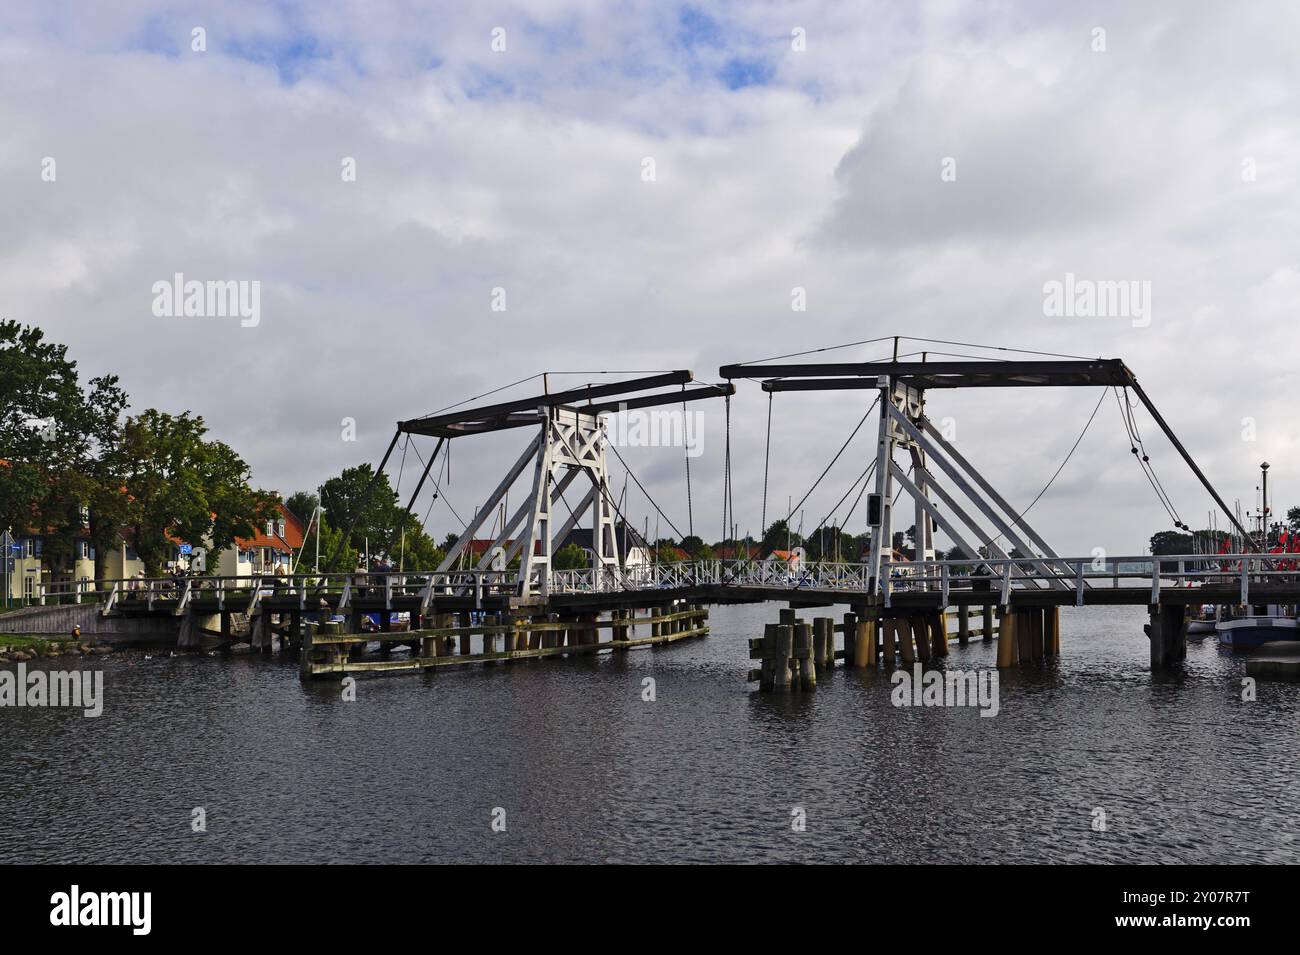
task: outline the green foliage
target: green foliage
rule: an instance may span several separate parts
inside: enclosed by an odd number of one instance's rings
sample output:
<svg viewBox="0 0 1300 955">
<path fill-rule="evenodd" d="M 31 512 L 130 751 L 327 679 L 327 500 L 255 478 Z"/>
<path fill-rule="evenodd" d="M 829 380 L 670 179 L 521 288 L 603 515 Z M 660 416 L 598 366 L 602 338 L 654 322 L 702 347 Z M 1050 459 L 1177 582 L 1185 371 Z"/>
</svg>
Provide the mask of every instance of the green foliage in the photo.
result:
<svg viewBox="0 0 1300 955">
<path fill-rule="evenodd" d="M 813 531 L 804 541 L 805 553 L 809 560 L 820 561 L 832 561 L 837 559 L 843 562 L 856 562 L 860 553 L 856 538 L 839 528 L 826 526 Z"/>
<path fill-rule="evenodd" d="M 248 466 L 226 443 L 203 439 L 208 430 L 201 417 L 183 413 L 175 416 L 150 408 L 137 417 L 126 419 L 120 451 L 123 483 L 129 492 L 128 514 L 134 546 L 149 575 L 158 574 L 172 547 L 167 534 L 180 540 L 207 546 L 213 555 L 232 544 L 236 537 L 252 537 L 258 524 L 279 513 L 276 496 L 250 488 Z"/>
<path fill-rule="evenodd" d="M 714 550 L 696 535 L 688 535 L 682 539 L 678 546 L 685 551 L 691 560 L 708 560 L 714 558 Z"/>
<path fill-rule="evenodd" d="M 1192 552 L 1192 535 L 1170 530 L 1157 532 L 1150 538 L 1150 551 L 1151 555 L 1176 554 L 1187 554 Z"/>
<path fill-rule="evenodd" d="M 120 437 L 119 418 L 128 401 L 115 376 L 94 378 L 82 389 L 75 363 L 67 359 L 66 346 L 46 342 L 41 329 L 0 320 L 0 460 L 5 460 L 0 488 L 0 527 L 11 527 L 19 534 L 32 527 L 46 534 L 47 554 L 55 566 L 68 562 L 77 535 L 87 530 L 80 511 L 84 505 L 90 508 L 89 537 L 101 554 L 114 544 L 123 503 L 113 467 L 113 455 Z"/>
<path fill-rule="evenodd" d="M 552 566 L 558 570 L 578 569 L 590 566 L 591 560 L 586 551 L 574 544 L 570 543 L 560 548 L 552 557 Z"/>
<path fill-rule="evenodd" d="M 801 536 L 790 531 L 786 519 L 781 519 L 774 522 L 766 529 L 760 546 L 761 556 L 765 557 L 775 550 L 789 550 L 804 544 Z"/>
<path fill-rule="evenodd" d="M 319 503 L 319 499 L 315 493 L 298 491 L 284 499 L 284 503 L 290 512 L 294 514 L 305 529 L 312 520 L 315 510 Z"/>
<path fill-rule="evenodd" d="M 386 474 L 381 473 L 373 488 L 368 488 L 375 473 L 368 463 L 345 469 L 340 475 L 325 482 L 321 491 L 321 502 L 330 525 L 343 530 L 356 518 L 348 544 L 363 554 L 368 546 L 371 556 L 396 554 L 402 510 Z"/>
</svg>

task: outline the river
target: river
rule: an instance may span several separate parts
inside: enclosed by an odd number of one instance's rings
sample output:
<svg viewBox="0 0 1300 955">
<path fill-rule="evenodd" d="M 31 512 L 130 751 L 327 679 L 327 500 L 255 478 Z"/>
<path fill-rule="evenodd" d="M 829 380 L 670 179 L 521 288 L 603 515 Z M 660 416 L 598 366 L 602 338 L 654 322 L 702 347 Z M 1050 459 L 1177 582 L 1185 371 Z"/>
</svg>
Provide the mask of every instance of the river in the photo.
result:
<svg viewBox="0 0 1300 955">
<path fill-rule="evenodd" d="M 1260 682 L 1255 702 L 1242 701 L 1243 663 L 1207 639 L 1193 639 L 1179 672 L 1151 674 L 1142 608 L 1096 607 L 1062 610 L 1062 657 L 1037 668 L 1001 673 L 998 716 L 980 717 L 978 708 L 894 707 L 887 675 L 840 669 L 807 695 L 761 696 L 746 681 L 747 641 L 778 615 L 774 605 L 712 608 L 710 637 L 631 653 L 358 679 L 356 702 L 344 702 L 337 682 L 301 686 L 294 660 L 128 653 L 76 662 L 104 670 L 106 706 L 98 719 L 61 709 L 0 708 L 0 859 L 7 862 L 1164 862 L 1300 862 L 1294 822 L 1300 812 L 1296 745 L 1300 684 Z M 952 646 L 949 668 L 991 668 L 996 645 Z M 655 701 L 642 700 L 645 677 L 655 680 Z M 195 809 L 202 809 L 206 831 L 194 832 Z"/>
</svg>

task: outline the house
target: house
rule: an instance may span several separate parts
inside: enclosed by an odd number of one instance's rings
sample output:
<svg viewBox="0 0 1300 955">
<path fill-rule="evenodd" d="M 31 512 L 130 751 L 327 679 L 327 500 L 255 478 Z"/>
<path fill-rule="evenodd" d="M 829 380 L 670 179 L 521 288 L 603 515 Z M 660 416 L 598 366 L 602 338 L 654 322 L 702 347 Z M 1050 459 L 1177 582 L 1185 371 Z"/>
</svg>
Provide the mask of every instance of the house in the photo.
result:
<svg viewBox="0 0 1300 955">
<path fill-rule="evenodd" d="M 730 545 L 715 548 L 714 553 L 717 558 L 723 560 L 748 560 L 755 561 L 761 558 L 761 549 L 758 545 L 750 544 L 739 544 L 734 546 Z"/>
<path fill-rule="evenodd" d="M 4 530 L 0 537 L 4 544 L 0 559 L 0 602 L 16 600 L 30 600 L 40 596 L 42 585 L 88 583 L 94 579 L 95 548 L 89 542 L 89 512 L 82 508 L 80 527 L 73 534 L 72 553 L 63 557 L 55 568 L 46 547 L 46 538 L 53 534 L 54 528 L 23 527 Z M 13 467 L 8 460 L 0 459 L 0 470 L 7 471 Z"/>
<path fill-rule="evenodd" d="M 266 521 L 252 538 L 236 538 L 235 542 L 217 555 L 216 575 L 232 577 L 255 576 L 274 574 L 281 566 L 287 574 L 294 570 L 296 556 L 301 550 L 306 537 L 305 526 L 281 501 L 278 517 Z M 188 560 L 180 554 L 179 549 L 176 559 L 183 566 L 188 566 Z"/>
<path fill-rule="evenodd" d="M 650 563 L 651 548 L 634 529 L 630 529 L 624 524 L 620 524 L 615 527 L 614 537 L 620 566 L 627 570 Z M 594 559 L 593 532 L 590 528 L 573 528 L 563 540 L 561 546 L 577 546 L 590 558 Z"/>
<path fill-rule="evenodd" d="M 771 551 L 764 560 L 773 563 L 781 563 L 786 565 L 793 569 L 798 567 L 802 558 L 802 552 L 800 549 L 792 550 L 778 550 Z"/>
</svg>

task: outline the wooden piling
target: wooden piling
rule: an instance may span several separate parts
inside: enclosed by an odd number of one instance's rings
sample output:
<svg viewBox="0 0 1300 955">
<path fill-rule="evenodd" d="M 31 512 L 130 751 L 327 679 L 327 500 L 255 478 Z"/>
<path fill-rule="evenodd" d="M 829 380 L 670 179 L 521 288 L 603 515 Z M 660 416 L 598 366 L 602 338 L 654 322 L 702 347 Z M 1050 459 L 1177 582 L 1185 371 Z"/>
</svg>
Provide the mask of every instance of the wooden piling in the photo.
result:
<svg viewBox="0 0 1300 955">
<path fill-rule="evenodd" d="M 1016 631 L 1016 615 L 1007 608 L 999 608 L 999 628 L 997 654 L 997 667 L 1004 668 L 1015 665 L 1019 658 Z"/>
<path fill-rule="evenodd" d="M 922 663 L 928 663 L 932 657 L 932 647 L 929 635 L 929 628 L 925 616 L 916 616 L 907 619 L 911 629 L 913 640 L 915 644 L 916 656 Z"/>
<path fill-rule="evenodd" d="M 892 620 L 880 620 L 871 622 L 880 629 L 882 637 L 882 650 L 881 654 L 884 666 L 888 670 L 892 670 L 896 667 L 897 647 L 896 632 L 897 628 Z"/>
<path fill-rule="evenodd" d="M 789 624 L 778 624 L 776 628 L 775 641 L 775 655 L 773 659 L 774 673 L 773 687 L 776 692 L 789 691 L 791 687 L 791 679 L 790 660 L 793 647 L 793 626 Z"/>
<path fill-rule="evenodd" d="M 813 648 L 813 628 L 810 623 L 802 621 L 796 624 L 793 637 L 794 643 L 793 657 L 797 662 L 799 673 L 799 685 L 802 690 L 810 690 L 815 689 L 817 681 Z"/>
<path fill-rule="evenodd" d="M 947 616 L 945 611 L 939 610 L 929 621 L 931 632 L 931 639 L 934 658 L 946 658 L 949 653 L 947 630 Z"/>
<path fill-rule="evenodd" d="M 993 640 L 994 628 L 994 609 L 992 605 L 985 605 L 983 608 L 983 629 L 982 638 L 984 642 L 990 642 Z"/>
<path fill-rule="evenodd" d="M 1060 655 L 1060 608 L 1055 606 L 1046 609 L 1044 615 L 1045 638 L 1044 643 L 1045 655 L 1054 657 Z"/>
<path fill-rule="evenodd" d="M 1015 629 L 1017 642 L 1018 662 L 1027 664 L 1032 658 L 1032 611 L 1021 610 L 1016 612 Z"/>
<path fill-rule="evenodd" d="M 970 613 L 969 607 L 963 606 L 958 608 L 958 641 L 960 646 L 966 646 L 969 644 L 970 632 L 970 627 L 969 623 Z"/>
<path fill-rule="evenodd" d="M 824 617 L 818 617 L 813 620 L 813 658 L 816 675 L 820 678 L 825 676 L 833 665 L 833 619 Z M 832 647 L 832 651 L 828 653 L 828 642 Z"/>
<path fill-rule="evenodd" d="M 891 621 L 895 634 L 901 659 L 904 666 L 910 668 L 916 660 L 912 631 L 909 622 L 906 618 L 898 617 Z"/>
<path fill-rule="evenodd" d="M 777 624 L 766 624 L 761 648 L 760 679 L 760 690 L 766 692 L 772 691 L 775 683 L 776 657 L 778 641 Z"/>
<path fill-rule="evenodd" d="M 857 654 L 856 649 L 857 631 L 857 614 L 853 612 L 844 614 L 842 627 L 844 635 L 844 667 L 849 668 L 856 667 Z"/>
<path fill-rule="evenodd" d="M 860 619 L 857 625 L 853 666 L 863 668 L 875 668 L 877 657 L 877 631 L 876 622 L 871 619 Z"/>
</svg>

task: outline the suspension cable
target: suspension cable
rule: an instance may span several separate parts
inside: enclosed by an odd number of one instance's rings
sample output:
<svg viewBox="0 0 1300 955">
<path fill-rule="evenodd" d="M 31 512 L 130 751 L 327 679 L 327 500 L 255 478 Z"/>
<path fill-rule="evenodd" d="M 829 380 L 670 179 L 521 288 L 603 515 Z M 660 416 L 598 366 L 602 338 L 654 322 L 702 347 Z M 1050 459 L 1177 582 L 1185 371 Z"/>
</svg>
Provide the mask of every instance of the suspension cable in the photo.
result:
<svg viewBox="0 0 1300 955">
<path fill-rule="evenodd" d="M 690 449 L 688 445 L 684 450 L 685 454 L 686 482 L 688 513 L 688 531 L 693 536 L 693 506 L 690 467 Z M 683 400 L 683 434 L 685 435 L 689 419 L 687 415 L 687 405 Z M 683 393 L 686 387 L 683 385 Z"/>
<path fill-rule="evenodd" d="M 821 482 L 843 453 L 866 421 L 880 399 L 878 393 L 866 412 L 857 424 L 844 443 L 810 488 L 795 506 L 791 508 L 786 520 L 787 525 L 794 512 L 800 508 Z"/>
<path fill-rule="evenodd" d="M 774 392 L 769 391 L 769 404 L 767 414 L 766 439 L 765 453 L 760 534 L 766 534 L 766 513 L 768 489 L 768 483 L 770 459 L 772 413 L 772 403 Z"/>
<path fill-rule="evenodd" d="M 1028 505 L 1019 512 L 1012 512 L 1016 523 L 1020 522 L 1044 495 L 1064 469 L 1084 438 L 1095 418 L 1107 393 L 1103 390 L 1098 402 L 1078 437 L 1061 463 L 1051 477 Z M 989 542 L 994 544 L 1001 539 L 1004 535 L 1000 533 Z"/>
<path fill-rule="evenodd" d="M 1130 424 L 1132 436 L 1136 439 L 1137 445 L 1141 452 L 1142 461 L 1150 472 L 1153 480 L 1159 491 L 1168 503 L 1176 519 L 1176 525 L 1188 529 L 1183 524 L 1170 496 L 1161 483 L 1143 443 L 1138 426 L 1131 397 L 1126 389 L 1124 395 L 1127 412 L 1127 418 Z"/>
<path fill-rule="evenodd" d="M 730 527 L 728 521 L 730 498 L 731 475 L 730 432 L 730 395 L 725 397 L 724 428 L 724 477 L 722 521 L 723 525 L 721 540 L 725 541 L 729 539 Z M 733 520 L 735 513 L 730 513 Z"/>
<path fill-rule="evenodd" d="M 611 442 L 605 446 L 613 452 L 623 466 L 626 472 L 657 512 L 680 538 L 684 536 L 649 493 L 619 452 L 615 444 Z"/>
<path fill-rule="evenodd" d="M 1113 387 L 1117 404 L 1130 442 L 1130 450 L 1161 504 L 1176 526 L 1181 526 L 1181 522 L 1171 504 L 1154 478 L 1148 467 L 1149 462 L 1144 462 L 1137 446 L 1137 439 L 1133 433 L 1131 424 L 1125 410 L 1125 404 L 1119 395 L 1117 387 Z"/>
<path fill-rule="evenodd" d="M 854 481 L 839 500 L 820 522 L 818 526 L 824 526 L 849 496 L 865 479 L 869 479 L 871 473 L 877 464 L 874 460 L 869 463 L 867 467 Z M 852 508 L 844 520 L 846 524 L 848 518 L 852 513 Z M 859 493 L 859 500 L 862 494 Z M 865 488 L 866 484 L 864 482 L 863 486 Z M 856 508 L 856 500 L 854 506 Z"/>
</svg>

